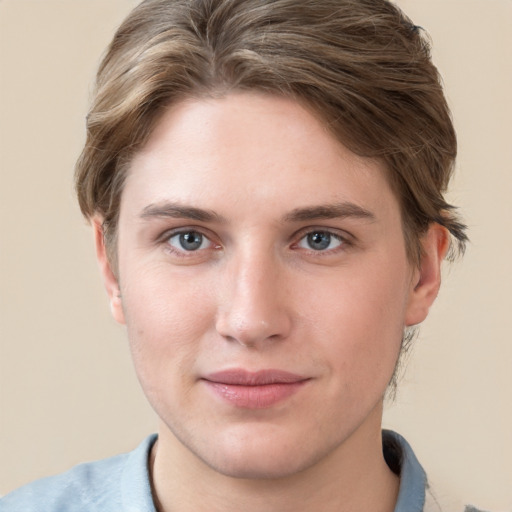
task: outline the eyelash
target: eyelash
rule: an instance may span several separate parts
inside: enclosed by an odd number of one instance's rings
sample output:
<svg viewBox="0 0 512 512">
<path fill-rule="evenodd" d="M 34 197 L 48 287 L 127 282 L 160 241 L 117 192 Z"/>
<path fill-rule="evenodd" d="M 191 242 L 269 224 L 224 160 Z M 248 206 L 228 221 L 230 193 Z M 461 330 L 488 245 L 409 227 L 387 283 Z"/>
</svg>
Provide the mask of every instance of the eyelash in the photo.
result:
<svg viewBox="0 0 512 512">
<path fill-rule="evenodd" d="M 308 227 L 293 235 L 293 239 L 298 240 L 289 246 L 293 249 L 302 249 L 310 255 L 318 257 L 333 255 L 346 250 L 354 245 L 352 238 L 348 233 L 341 234 L 331 229 L 323 228 Z M 185 258 L 197 257 L 205 251 L 214 251 L 222 248 L 222 245 L 213 241 L 214 236 L 206 234 L 203 228 L 190 227 L 165 232 L 157 241 L 165 245 L 167 251 L 178 257 Z M 209 242 L 210 246 L 205 248 L 200 248 L 188 251 L 184 248 L 180 249 L 173 247 L 170 242 L 173 238 L 188 234 L 194 234 L 202 236 L 201 245 L 205 240 Z M 333 239 L 340 243 L 332 249 L 317 249 L 302 247 L 299 245 L 309 237 L 316 234 L 328 235 L 330 244 Z"/>
<path fill-rule="evenodd" d="M 334 240 L 340 243 L 336 246 L 329 249 L 316 249 L 303 247 L 308 253 L 319 257 L 333 255 L 346 250 L 353 245 L 353 243 L 348 234 L 340 234 L 339 232 L 324 228 L 308 228 L 300 232 L 298 236 L 298 242 L 293 243 L 291 247 L 299 247 L 302 242 L 307 240 L 308 237 L 319 234 L 329 236 L 329 244 Z"/>
<path fill-rule="evenodd" d="M 212 240 L 213 236 L 206 234 L 202 229 L 192 228 L 181 228 L 176 230 L 168 231 L 159 238 L 160 243 L 164 244 L 167 251 L 178 257 L 185 258 L 189 258 L 204 253 L 205 250 L 216 250 L 221 248 L 220 244 L 216 243 Z M 189 234 L 194 234 L 202 236 L 201 245 L 207 240 L 211 246 L 207 248 L 199 248 L 196 250 L 192 250 L 188 251 L 183 248 L 182 249 L 178 249 L 172 246 L 170 242 L 173 238 Z"/>
</svg>

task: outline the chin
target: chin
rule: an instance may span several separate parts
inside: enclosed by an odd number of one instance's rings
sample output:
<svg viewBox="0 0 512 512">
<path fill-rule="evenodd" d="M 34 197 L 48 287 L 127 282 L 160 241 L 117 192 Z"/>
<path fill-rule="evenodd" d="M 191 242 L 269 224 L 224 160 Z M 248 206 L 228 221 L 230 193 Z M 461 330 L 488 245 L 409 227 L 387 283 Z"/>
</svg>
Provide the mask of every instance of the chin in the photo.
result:
<svg viewBox="0 0 512 512">
<path fill-rule="evenodd" d="M 332 447 L 313 446 L 303 440 L 295 440 L 289 433 L 283 436 L 268 432 L 260 431 L 247 436 L 233 436 L 231 432 L 227 439 L 215 441 L 216 451 L 196 449 L 195 453 L 203 462 L 220 474 L 233 478 L 257 480 L 270 479 L 280 479 L 290 477 L 313 466 L 332 451 Z"/>
<path fill-rule="evenodd" d="M 253 480 L 275 480 L 289 478 L 313 465 L 315 461 L 298 460 L 293 456 L 283 456 L 273 453 L 265 454 L 263 457 L 261 453 L 253 457 L 249 455 L 231 457 L 227 456 L 221 461 L 212 461 L 212 463 L 205 462 L 218 473 L 231 478 Z"/>
</svg>

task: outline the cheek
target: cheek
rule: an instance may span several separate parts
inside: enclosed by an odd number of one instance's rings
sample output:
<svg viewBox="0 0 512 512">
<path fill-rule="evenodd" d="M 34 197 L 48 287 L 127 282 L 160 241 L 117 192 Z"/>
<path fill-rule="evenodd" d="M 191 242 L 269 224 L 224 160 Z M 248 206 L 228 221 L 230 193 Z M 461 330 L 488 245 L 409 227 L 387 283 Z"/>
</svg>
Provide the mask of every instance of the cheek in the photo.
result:
<svg viewBox="0 0 512 512">
<path fill-rule="evenodd" d="M 189 377 L 198 348 L 204 334 L 211 327 L 214 310 L 211 296 L 201 290 L 190 280 L 179 280 L 163 272 L 153 269 L 140 272 L 132 272 L 138 279 L 124 281 L 122 291 L 124 312 L 132 356 L 140 380 L 148 386 L 158 385 L 159 381 L 164 374 L 166 380 L 188 372 Z"/>
<path fill-rule="evenodd" d="M 393 372 L 399 352 L 402 340 L 407 299 L 407 279 L 400 265 L 376 265 L 373 270 L 366 268 L 364 272 L 350 271 L 329 283 L 329 293 L 322 293 L 315 286 L 307 286 L 312 292 L 307 294 L 307 303 L 302 304 L 302 317 L 307 319 L 318 343 L 322 345 L 321 350 L 330 355 L 339 375 L 350 375 L 349 383 L 364 380 L 365 384 L 371 385 L 371 381 L 381 375 L 381 380 L 387 382 Z M 379 272 L 379 268 L 387 269 Z"/>
</svg>

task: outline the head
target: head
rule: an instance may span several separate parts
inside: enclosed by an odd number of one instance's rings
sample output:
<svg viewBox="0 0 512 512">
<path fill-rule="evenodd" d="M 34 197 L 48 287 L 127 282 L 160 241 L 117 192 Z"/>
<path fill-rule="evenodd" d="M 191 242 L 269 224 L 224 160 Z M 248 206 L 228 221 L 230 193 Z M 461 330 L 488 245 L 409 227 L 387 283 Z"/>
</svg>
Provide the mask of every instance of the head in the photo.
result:
<svg viewBox="0 0 512 512">
<path fill-rule="evenodd" d="M 379 405 L 398 358 L 404 328 L 422 322 L 438 290 L 440 260 L 445 256 L 450 232 L 455 247 L 464 247 L 464 229 L 443 197 L 450 178 L 456 151 L 455 135 L 439 78 L 420 30 L 389 2 L 378 0 L 196 0 L 148 0 L 139 5 L 118 30 L 101 65 L 94 102 L 88 117 L 87 141 L 77 166 L 77 188 L 82 212 L 95 223 L 100 256 L 111 298 L 119 285 L 123 299 L 112 302 L 115 318 L 127 324 L 135 365 L 147 396 L 170 431 L 208 464 L 231 475 L 282 475 L 287 471 L 299 471 L 331 451 L 379 416 Z M 239 365 L 252 371 L 276 367 L 304 378 L 303 392 L 276 407 L 260 407 L 270 396 L 235 398 L 236 410 L 210 404 L 203 389 L 217 378 L 230 380 Z M 326 435 L 296 460 L 291 444 L 311 438 L 320 424 Z M 216 434 L 214 448 L 199 426 L 203 413 Z M 296 409 L 307 411 L 312 408 L 311 422 L 297 423 Z M 283 454 L 268 467 L 268 450 Z M 239 194 L 248 182 L 257 193 Z"/>
</svg>

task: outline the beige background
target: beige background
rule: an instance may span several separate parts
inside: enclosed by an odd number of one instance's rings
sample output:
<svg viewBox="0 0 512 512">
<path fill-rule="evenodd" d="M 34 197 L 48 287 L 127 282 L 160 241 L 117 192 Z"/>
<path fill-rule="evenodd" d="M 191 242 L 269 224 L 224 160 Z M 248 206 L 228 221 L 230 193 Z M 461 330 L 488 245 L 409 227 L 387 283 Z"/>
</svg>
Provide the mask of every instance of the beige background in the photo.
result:
<svg viewBox="0 0 512 512">
<path fill-rule="evenodd" d="M 31 479 L 63 470 L 76 463 L 130 450 L 155 427 L 155 420 L 140 391 L 132 371 L 122 329 L 111 320 L 94 259 L 90 231 L 80 216 L 72 193 L 72 169 L 84 138 L 84 119 L 94 72 L 100 55 L 118 23 L 136 2 L 127 0 L 0 0 L 0 281 L 0 495 Z M 512 280 L 510 271 L 512 254 L 512 121 L 512 0 L 402 0 L 398 3 L 433 36 L 435 59 L 443 75 L 459 134 L 460 154 L 457 176 L 449 198 L 462 206 L 473 241 L 463 262 L 446 269 L 444 286 L 437 303 L 422 330 L 396 403 L 387 410 L 385 424 L 403 433 L 415 447 L 439 494 L 453 497 L 448 512 L 461 500 L 495 511 L 512 511 Z"/>
</svg>

